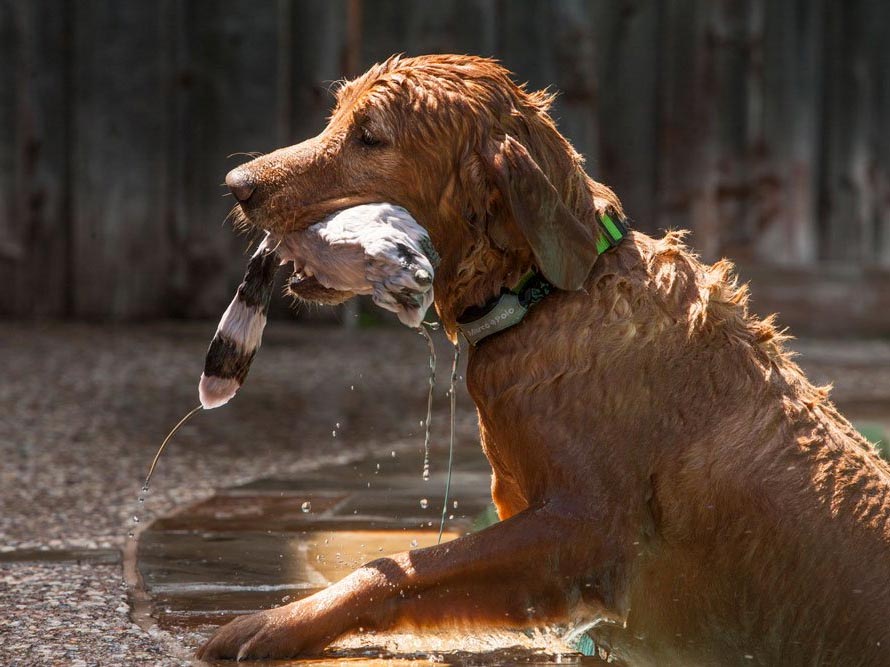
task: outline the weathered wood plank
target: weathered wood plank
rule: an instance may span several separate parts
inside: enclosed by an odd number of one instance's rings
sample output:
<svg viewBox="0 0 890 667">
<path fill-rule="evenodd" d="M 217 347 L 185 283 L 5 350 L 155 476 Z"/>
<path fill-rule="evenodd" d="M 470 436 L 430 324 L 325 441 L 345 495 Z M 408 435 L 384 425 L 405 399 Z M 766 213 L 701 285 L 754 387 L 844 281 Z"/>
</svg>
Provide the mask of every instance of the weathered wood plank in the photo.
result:
<svg viewBox="0 0 890 667">
<path fill-rule="evenodd" d="M 551 87 L 559 92 L 552 114 L 562 132 L 569 138 L 576 150 L 586 157 L 589 170 L 594 177 L 601 176 L 599 166 L 598 88 L 591 4 L 580 0 L 560 3 L 536 0 L 523 3 L 500 3 L 498 18 L 498 51 L 506 66 L 515 72 L 518 81 L 527 81 L 531 90 Z"/>
<path fill-rule="evenodd" d="M 19 242 L 18 223 L 18 185 L 16 177 L 17 153 L 17 130 L 16 113 L 19 96 L 15 85 L 0 86 L 0 279 L 4 285 L 12 283 L 18 267 L 23 260 L 24 250 Z M 16 81 L 19 58 L 19 29 L 16 23 L 17 17 L 14 0 L 0 0 L 0 81 Z M 16 306 L 17 297 L 8 289 L 4 289 L 0 295 L 0 316 L 18 315 Z"/>
<path fill-rule="evenodd" d="M 496 47 L 495 6 L 493 0 L 444 0 L 437 2 L 417 2 L 413 0 L 381 0 L 377 2 L 364 2 L 362 28 L 363 34 L 362 63 L 363 67 L 382 60 L 396 53 L 415 55 L 430 53 L 469 53 L 477 55 L 493 55 Z"/>
<path fill-rule="evenodd" d="M 16 84 L 4 87 L 5 101 L 0 102 L 1 125 L 4 131 L 0 161 L 0 178 L 5 210 L 0 248 L 0 278 L 4 286 L 0 300 L 0 312 L 30 316 L 61 316 L 69 314 L 71 289 L 68 272 L 70 262 L 67 213 L 69 91 L 67 83 L 69 46 L 67 39 L 70 3 L 37 1 L 6 3 L 0 18 L 1 30 L 13 29 L 15 34 L 0 36 L 5 47 L 15 52 L 0 55 L 1 67 L 15 68 L 2 79 Z"/>
<path fill-rule="evenodd" d="M 647 0 L 635 0 L 621 3 L 604 2 L 591 4 L 598 88 L 597 117 L 599 132 L 599 161 L 595 169 L 595 177 L 613 187 L 621 199 L 634 227 L 642 231 L 652 233 L 656 231 L 657 223 L 655 204 L 657 192 L 657 134 L 659 53 L 655 47 L 659 38 L 659 17 L 658 4 Z"/>
<path fill-rule="evenodd" d="M 234 203 L 223 184 L 226 172 L 250 157 L 244 154 L 269 152 L 283 143 L 277 110 L 281 100 L 277 76 L 278 50 L 278 4 L 270 3 L 247 4 L 236 0 L 184 0 L 175 6 L 177 104 L 174 120 L 174 155 L 170 158 L 176 169 L 171 192 L 177 201 L 177 218 L 174 231 L 171 273 L 175 278 L 169 297 L 174 314 L 187 317 L 217 317 L 222 313 L 240 279 L 246 259 L 248 238 L 235 235 L 225 221 Z"/>
<path fill-rule="evenodd" d="M 712 185 L 708 183 L 705 164 L 710 160 L 702 145 L 702 135 L 707 136 L 712 130 L 704 99 L 707 94 L 704 84 L 704 58 L 701 54 L 705 40 L 706 24 L 705 7 L 697 0 L 678 0 L 665 5 L 661 19 L 661 38 L 658 49 L 661 56 L 658 93 L 658 143 L 659 157 L 657 171 L 659 194 L 657 203 L 658 227 L 663 228 L 675 227 L 693 229 L 700 236 L 706 236 L 706 230 L 695 229 L 693 209 L 699 199 L 707 203 L 701 192 Z M 716 244 L 704 244 L 704 239 L 696 238 L 699 247 L 707 255 L 716 255 Z"/>
<path fill-rule="evenodd" d="M 796 265 L 812 262 L 817 257 L 817 233 L 818 155 L 820 138 L 821 72 L 823 64 L 822 44 L 824 4 L 821 0 L 812 0 L 806 3 L 765 3 L 762 20 L 760 48 L 754 55 L 757 76 L 753 83 L 761 100 L 757 114 L 754 148 L 758 171 L 756 184 L 760 197 L 758 216 L 753 222 L 753 256 L 765 262 Z"/>
<path fill-rule="evenodd" d="M 123 3 L 95 0 L 74 2 L 74 97 L 72 185 L 73 263 L 74 314 L 81 317 L 133 318 L 158 315 L 166 312 L 167 257 L 170 249 L 159 213 L 162 177 L 165 166 L 162 124 L 166 121 L 161 93 L 161 23 L 156 3 Z"/>
</svg>

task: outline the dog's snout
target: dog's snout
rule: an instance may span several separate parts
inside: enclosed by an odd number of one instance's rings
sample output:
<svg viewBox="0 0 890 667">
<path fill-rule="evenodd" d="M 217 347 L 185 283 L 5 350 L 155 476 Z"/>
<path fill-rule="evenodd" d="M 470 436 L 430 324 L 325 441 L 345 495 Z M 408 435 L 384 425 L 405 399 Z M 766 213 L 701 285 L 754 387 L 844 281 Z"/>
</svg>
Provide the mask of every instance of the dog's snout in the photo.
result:
<svg viewBox="0 0 890 667">
<path fill-rule="evenodd" d="M 242 203 L 246 202 L 252 195 L 255 191 L 257 186 L 256 182 L 252 176 L 247 170 L 241 168 L 237 168 L 230 171 L 226 176 L 225 180 L 226 184 L 237 200 Z"/>
</svg>

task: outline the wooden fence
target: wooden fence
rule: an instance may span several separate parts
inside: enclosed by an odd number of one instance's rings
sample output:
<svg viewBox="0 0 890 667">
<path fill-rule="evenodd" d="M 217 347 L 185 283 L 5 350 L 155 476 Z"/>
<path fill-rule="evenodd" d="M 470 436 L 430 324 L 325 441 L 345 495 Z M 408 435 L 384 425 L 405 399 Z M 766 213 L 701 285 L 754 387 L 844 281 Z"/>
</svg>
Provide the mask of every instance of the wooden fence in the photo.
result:
<svg viewBox="0 0 890 667">
<path fill-rule="evenodd" d="M 561 128 L 587 157 L 593 176 L 616 187 L 637 227 L 650 233 L 669 226 L 693 229 L 692 241 L 706 259 L 729 255 L 753 281 L 758 311 L 778 309 L 803 330 L 890 333 L 890 2 L 881 0 L 321 0 L 0 0 L 0 315 L 116 319 L 219 316 L 241 274 L 245 242 L 223 224 L 231 202 L 221 185 L 225 172 L 245 158 L 237 152 L 263 152 L 316 134 L 330 106 L 330 82 L 396 52 L 468 52 L 498 57 L 532 87 L 553 86 L 562 93 L 554 111 Z"/>
</svg>

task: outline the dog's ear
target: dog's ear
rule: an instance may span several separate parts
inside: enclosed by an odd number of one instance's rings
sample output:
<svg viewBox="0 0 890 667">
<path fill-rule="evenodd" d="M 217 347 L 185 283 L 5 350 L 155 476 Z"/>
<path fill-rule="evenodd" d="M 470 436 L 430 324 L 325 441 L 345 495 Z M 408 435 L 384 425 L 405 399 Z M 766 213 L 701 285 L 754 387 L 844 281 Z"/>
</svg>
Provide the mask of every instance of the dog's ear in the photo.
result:
<svg viewBox="0 0 890 667">
<path fill-rule="evenodd" d="M 582 287 L 597 257 L 595 236 L 568 209 L 557 191 L 524 146 L 508 134 L 488 142 L 481 156 L 489 178 L 499 190 L 509 212 L 531 248 L 540 270 L 553 285 L 562 290 L 576 290 Z"/>
</svg>

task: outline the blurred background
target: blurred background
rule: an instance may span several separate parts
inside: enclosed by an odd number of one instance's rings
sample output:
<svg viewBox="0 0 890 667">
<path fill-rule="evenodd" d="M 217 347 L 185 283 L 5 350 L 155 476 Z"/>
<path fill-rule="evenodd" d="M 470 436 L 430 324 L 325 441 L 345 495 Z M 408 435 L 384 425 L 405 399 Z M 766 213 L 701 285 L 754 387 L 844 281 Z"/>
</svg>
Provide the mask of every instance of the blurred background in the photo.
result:
<svg viewBox="0 0 890 667">
<path fill-rule="evenodd" d="M 692 243 L 708 261 L 728 255 L 753 285 L 755 311 L 779 311 L 782 322 L 801 334 L 882 335 L 890 333 L 890 7 L 884 0 L 436 0 L 269 0 L 257 3 L 228 0 L 0 0 L 0 263 L 0 316 L 7 318 L 65 318 L 120 321 L 219 317 L 242 273 L 246 242 L 223 223 L 233 202 L 221 185 L 226 172 L 252 153 L 296 143 L 319 132 L 331 107 L 331 84 L 395 53 L 459 52 L 495 56 L 533 88 L 552 87 L 560 92 L 554 113 L 561 129 L 587 158 L 590 174 L 616 189 L 637 228 L 652 234 L 673 226 L 693 230 Z M 277 317 L 300 317 L 279 300 Z M 332 318 L 333 310 L 308 314 L 308 318 Z"/>
</svg>

